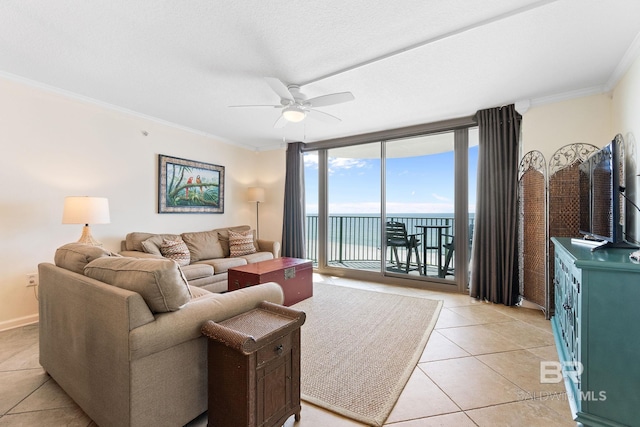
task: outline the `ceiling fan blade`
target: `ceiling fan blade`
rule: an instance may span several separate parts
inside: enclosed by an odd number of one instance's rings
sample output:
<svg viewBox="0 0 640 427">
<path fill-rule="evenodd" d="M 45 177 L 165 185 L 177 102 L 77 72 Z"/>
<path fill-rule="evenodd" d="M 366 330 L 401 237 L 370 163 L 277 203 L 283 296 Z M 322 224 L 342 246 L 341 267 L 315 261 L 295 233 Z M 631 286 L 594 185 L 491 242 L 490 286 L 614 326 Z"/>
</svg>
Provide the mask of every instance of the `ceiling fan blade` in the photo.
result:
<svg viewBox="0 0 640 427">
<path fill-rule="evenodd" d="M 259 107 L 278 108 L 282 108 L 282 105 L 232 105 L 227 107 L 231 108 L 235 108 L 252 107 Z"/>
<path fill-rule="evenodd" d="M 290 92 L 286 85 L 276 78 L 270 77 L 265 77 L 265 79 L 273 91 L 282 99 L 291 100 L 289 101 L 296 102 L 293 96 Z"/>
<path fill-rule="evenodd" d="M 321 96 L 309 99 L 305 103 L 312 107 L 321 107 L 326 106 L 333 105 L 346 102 L 353 101 L 355 98 L 351 92 L 340 92 L 342 93 L 337 93 L 326 95 Z"/>
<path fill-rule="evenodd" d="M 322 121 L 326 123 L 338 123 L 342 121 L 341 119 L 330 114 L 317 110 L 308 110 L 307 112 L 307 116 L 317 120 Z"/>
<path fill-rule="evenodd" d="M 288 122 L 284 117 L 283 115 L 280 115 L 276 122 L 275 122 L 273 127 L 276 128 L 283 128 Z"/>
</svg>

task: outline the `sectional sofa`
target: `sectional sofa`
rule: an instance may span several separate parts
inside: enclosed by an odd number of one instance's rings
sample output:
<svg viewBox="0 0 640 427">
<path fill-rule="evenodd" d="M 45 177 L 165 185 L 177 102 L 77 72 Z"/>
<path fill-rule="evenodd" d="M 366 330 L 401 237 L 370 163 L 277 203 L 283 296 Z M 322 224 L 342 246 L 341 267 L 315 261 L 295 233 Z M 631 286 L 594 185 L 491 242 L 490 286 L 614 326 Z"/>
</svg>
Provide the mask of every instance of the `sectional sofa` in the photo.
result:
<svg viewBox="0 0 640 427">
<path fill-rule="evenodd" d="M 163 258 L 163 252 L 170 251 L 178 254 L 174 258 L 179 263 L 186 278 L 191 286 L 201 287 L 212 292 L 222 292 L 227 290 L 227 269 L 279 257 L 280 253 L 280 243 L 273 241 L 254 238 L 251 229 L 248 225 L 242 225 L 198 232 L 188 232 L 180 234 L 158 234 L 142 232 L 135 232 L 129 233 L 121 244 L 120 254 L 127 257 L 144 258 Z M 167 249 L 166 243 L 183 241 L 182 252 L 173 248 Z M 246 237 L 251 234 L 251 243 L 249 246 Z"/>
<path fill-rule="evenodd" d="M 201 325 L 208 320 L 219 322 L 255 308 L 263 301 L 283 304 L 282 288 L 277 283 L 268 283 L 221 294 L 208 291 L 205 286 L 192 286 L 185 278 L 176 262 L 162 257 L 140 258 L 123 257 L 99 247 L 80 244 L 70 244 L 57 249 L 54 263 L 39 264 L 39 341 L 40 363 L 46 371 L 95 423 L 103 427 L 116 426 L 183 426 L 207 409 L 207 340 L 201 333 Z"/>
</svg>

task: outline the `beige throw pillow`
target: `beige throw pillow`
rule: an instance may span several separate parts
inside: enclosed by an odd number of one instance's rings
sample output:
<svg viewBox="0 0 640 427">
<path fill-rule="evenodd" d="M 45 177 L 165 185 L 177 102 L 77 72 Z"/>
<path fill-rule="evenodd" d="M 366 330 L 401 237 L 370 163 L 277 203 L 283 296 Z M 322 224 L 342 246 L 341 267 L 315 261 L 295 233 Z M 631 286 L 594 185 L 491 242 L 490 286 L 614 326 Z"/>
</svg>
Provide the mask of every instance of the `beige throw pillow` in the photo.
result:
<svg viewBox="0 0 640 427">
<path fill-rule="evenodd" d="M 207 231 L 205 232 L 196 232 L 184 233 L 181 235 L 182 239 L 186 244 L 190 253 L 191 262 L 220 258 L 225 257 L 219 241 L 217 232 L 213 231 Z"/>
<path fill-rule="evenodd" d="M 240 225 L 242 226 L 237 226 L 215 229 L 214 231 L 218 233 L 218 238 L 221 244 L 225 258 L 226 257 L 230 256 L 229 239 L 228 231 L 241 232 L 246 231 L 252 229 L 247 225 Z"/>
<path fill-rule="evenodd" d="M 179 236 L 174 240 L 164 239 L 160 247 L 160 251 L 162 256 L 166 258 L 171 259 L 175 261 L 181 266 L 185 266 L 190 264 L 190 253 L 188 248 L 184 241 Z"/>
<path fill-rule="evenodd" d="M 230 256 L 234 257 L 251 254 L 256 252 L 256 248 L 253 241 L 253 231 L 251 230 L 246 231 L 242 232 L 236 232 L 229 230 L 229 236 Z"/>
</svg>

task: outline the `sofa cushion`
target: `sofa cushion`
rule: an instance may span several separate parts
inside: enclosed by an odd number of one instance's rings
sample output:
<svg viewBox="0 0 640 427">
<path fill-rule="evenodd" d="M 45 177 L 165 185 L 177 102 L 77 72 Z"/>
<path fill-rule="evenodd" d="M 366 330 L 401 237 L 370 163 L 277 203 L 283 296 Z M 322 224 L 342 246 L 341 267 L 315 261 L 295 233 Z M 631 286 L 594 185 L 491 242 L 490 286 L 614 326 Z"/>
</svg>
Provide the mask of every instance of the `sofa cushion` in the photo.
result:
<svg viewBox="0 0 640 427">
<path fill-rule="evenodd" d="M 174 261 L 166 259 L 144 259 L 120 257 L 101 257 L 90 262 L 84 269 L 84 275 L 117 287 L 126 289 L 140 294 L 147 304 L 152 312 L 158 313 L 178 310 L 192 298 L 187 281 L 179 267 Z"/>
<path fill-rule="evenodd" d="M 102 247 L 78 243 L 71 243 L 62 246 L 55 251 L 54 260 L 56 266 L 72 271 L 76 273 L 83 274 L 84 267 L 89 263 L 97 258 L 113 256 L 119 257 L 119 255 L 110 252 Z"/>
<path fill-rule="evenodd" d="M 256 247 L 254 244 L 254 234 L 252 230 L 249 230 L 241 232 L 236 232 L 230 230 L 228 234 L 229 234 L 229 238 L 230 256 L 235 257 L 251 254 L 257 252 Z"/>
<path fill-rule="evenodd" d="M 224 257 L 224 253 L 218 238 L 218 233 L 214 231 L 208 231 L 204 232 L 193 232 L 180 234 L 186 244 L 189 250 L 191 257 L 191 262 L 196 262 L 200 260 L 204 260 Z"/>
<path fill-rule="evenodd" d="M 196 263 L 185 266 L 181 268 L 187 280 L 190 282 L 193 280 L 209 277 L 214 275 L 214 270 L 213 266 L 206 264 L 200 263 Z"/>
<path fill-rule="evenodd" d="M 214 259 L 199 261 L 198 264 L 206 264 L 212 266 L 215 271 L 216 275 L 227 272 L 229 268 L 247 265 L 247 261 L 243 258 L 217 258 L 219 259 Z"/>
<path fill-rule="evenodd" d="M 250 254 L 241 256 L 241 258 L 246 259 L 247 263 L 250 264 L 268 260 L 274 259 L 273 254 L 274 253 L 268 252 L 257 252 Z"/>
<path fill-rule="evenodd" d="M 222 247 L 225 258 L 230 256 L 229 240 L 229 236 L 228 232 L 231 231 L 240 232 L 250 230 L 250 226 L 247 225 L 237 226 L 213 230 L 218 233 L 218 237 Z"/>
<path fill-rule="evenodd" d="M 162 244 L 160 246 L 160 251 L 163 257 L 174 260 L 181 266 L 185 266 L 190 264 L 190 253 L 184 241 L 179 237 L 175 240 L 164 239 Z"/>
</svg>

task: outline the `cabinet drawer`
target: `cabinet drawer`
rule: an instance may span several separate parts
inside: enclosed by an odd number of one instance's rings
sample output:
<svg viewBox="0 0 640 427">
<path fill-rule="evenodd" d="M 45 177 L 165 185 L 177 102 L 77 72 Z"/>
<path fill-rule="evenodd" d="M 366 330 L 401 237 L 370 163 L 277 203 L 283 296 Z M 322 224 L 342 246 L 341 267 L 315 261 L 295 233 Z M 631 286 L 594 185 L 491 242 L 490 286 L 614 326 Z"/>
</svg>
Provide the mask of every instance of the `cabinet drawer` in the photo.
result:
<svg viewBox="0 0 640 427">
<path fill-rule="evenodd" d="M 285 336 L 266 345 L 257 351 L 257 366 L 267 363 L 276 358 L 283 356 L 287 354 L 291 351 L 291 334 Z"/>
</svg>

